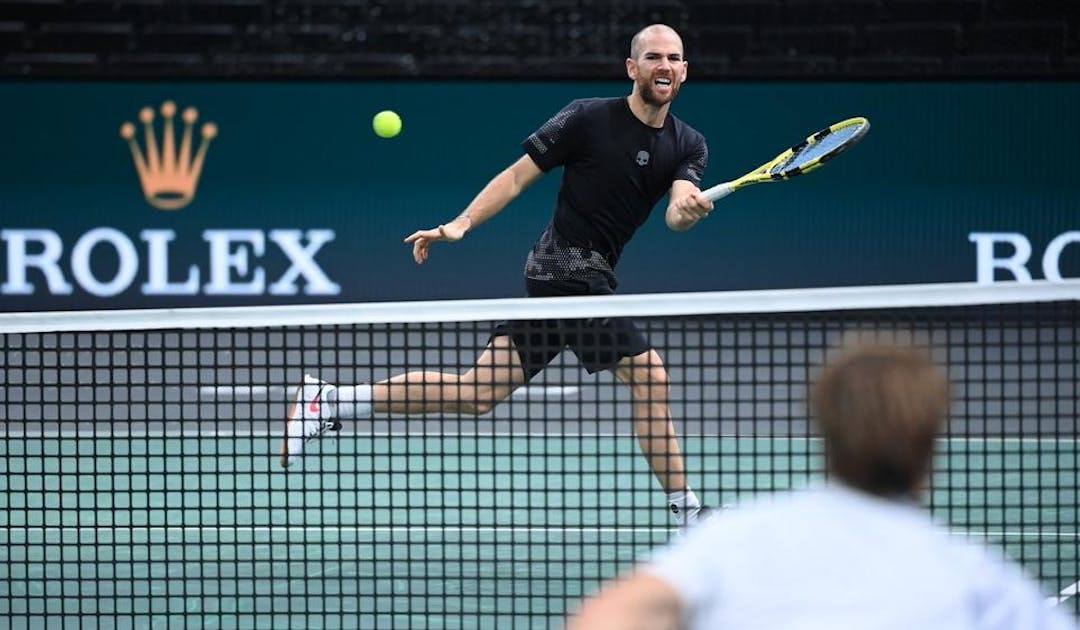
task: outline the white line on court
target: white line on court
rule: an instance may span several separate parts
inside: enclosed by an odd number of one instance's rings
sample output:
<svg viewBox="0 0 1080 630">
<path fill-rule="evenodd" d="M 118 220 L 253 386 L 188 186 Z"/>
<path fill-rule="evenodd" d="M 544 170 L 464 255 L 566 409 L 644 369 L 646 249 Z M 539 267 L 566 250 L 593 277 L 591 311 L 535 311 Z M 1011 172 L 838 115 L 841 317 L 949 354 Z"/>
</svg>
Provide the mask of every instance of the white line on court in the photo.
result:
<svg viewBox="0 0 1080 630">
<path fill-rule="evenodd" d="M 1067 532 L 1032 530 L 951 530 L 950 534 L 960 536 L 1013 539 L 1020 538 L 1051 539 L 1074 540 L 1080 540 L 1080 532 Z"/>
<path fill-rule="evenodd" d="M 39 531 L 43 532 L 60 531 L 115 531 L 157 533 L 180 532 L 213 532 L 272 533 L 276 532 L 309 534 L 354 533 L 381 533 L 470 534 L 500 533 L 523 534 L 657 533 L 671 533 L 675 528 L 663 527 L 557 527 L 497 526 L 221 526 L 100 526 L 87 525 L 25 526 L 9 525 L 0 527 L 0 531 Z"/>
<path fill-rule="evenodd" d="M 54 439 L 104 437 L 127 438 L 194 438 L 198 437 L 279 438 L 283 435 L 279 431 L 195 430 L 190 431 L 171 429 L 156 431 L 117 431 L 102 429 L 90 431 L 69 430 L 20 433 L 9 428 L 4 438 L 37 438 Z M 547 432 L 479 431 L 431 432 L 372 431 L 360 433 L 337 435 L 332 438 L 349 437 L 454 438 L 461 437 L 508 438 L 531 437 L 627 438 L 636 436 L 630 431 L 621 433 L 611 432 Z M 1053 443 L 1066 444 L 1080 442 L 1080 437 L 1024 437 L 1002 436 L 950 436 L 941 439 L 949 443 L 960 442 L 1023 444 Z M 802 436 L 754 436 L 727 434 L 714 434 L 706 435 L 681 432 L 680 437 L 750 440 L 768 442 L 787 442 L 797 440 L 819 443 L 822 438 Z M 479 424 L 508 421 L 508 419 L 478 419 L 461 416 L 461 421 Z M 380 422 L 405 420 L 396 417 L 379 419 Z M 173 421 L 151 420 L 138 422 L 160 423 Z M 215 424 L 228 425 L 229 421 L 221 420 Z M 256 424 L 265 424 L 265 420 Z"/>
<path fill-rule="evenodd" d="M 244 386 L 199 386 L 200 399 L 208 401 L 229 401 L 234 400 L 263 399 L 273 397 L 283 401 L 287 399 L 289 389 L 285 386 L 269 386 L 248 385 Z"/>
<path fill-rule="evenodd" d="M 29 526 L 10 525 L 0 527 L 0 531 L 12 532 L 91 531 L 117 531 L 157 533 L 164 532 L 218 532 L 269 533 L 277 532 L 294 533 L 423 533 L 427 534 L 456 533 L 566 534 L 613 533 L 670 533 L 674 529 L 669 527 L 610 527 L 606 526 L 586 527 L 578 526 L 560 527 L 502 526 L 314 526 L 288 525 L 187 526 L 177 525 L 173 526 L 61 525 Z M 961 536 L 1014 539 L 1019 538 L 1080 540 L 1080 532 L 1067 532 L 1032 530 L 952 530 L 951 535 Z M 1073 591 L 1070 596 L 1080 587 L 1080 583 L 1069 587 Z"/>
<path fill-rule="evenodd" d="M 221 402 L 230 401 L 253 400 L 277 400 L 285 403 L 290 398 L 293 387 L 281 385 L 220 385 L 216 386 L 199 386 L 199 394 L 200 400 Z M 512 397 L 516 399 L 537 400 L 544 400 L 577 398 L 580 392 L 580 388 L 576 386 L 524 386 L 514 391 Z"/>
</svg>

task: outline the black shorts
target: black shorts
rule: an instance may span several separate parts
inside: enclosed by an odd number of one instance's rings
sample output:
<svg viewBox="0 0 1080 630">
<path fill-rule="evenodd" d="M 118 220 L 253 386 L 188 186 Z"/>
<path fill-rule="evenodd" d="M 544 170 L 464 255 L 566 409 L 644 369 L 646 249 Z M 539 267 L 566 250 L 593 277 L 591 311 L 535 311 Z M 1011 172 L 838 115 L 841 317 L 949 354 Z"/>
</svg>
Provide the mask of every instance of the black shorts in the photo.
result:
<svg viewBox="0 0 1080 630">
<path fill-rule="evenodd" d="M 651 344 L 630 318 L 621 317 L 565 320 L 515 320 L 499 323 L 490 337 L 510 335 L 520 358 L 527 380 L 539 373 L 565 348 L 570 348 L 590 374 L 613 368 L 622 358 L 640 355 L 651 348 Z M 595 281 L 573 280 L 537 280 L 526 278 L 526 286 L 530 297 L 544 297 L 611 294 L 613 290 L 601 275 Z"/>
</svg>

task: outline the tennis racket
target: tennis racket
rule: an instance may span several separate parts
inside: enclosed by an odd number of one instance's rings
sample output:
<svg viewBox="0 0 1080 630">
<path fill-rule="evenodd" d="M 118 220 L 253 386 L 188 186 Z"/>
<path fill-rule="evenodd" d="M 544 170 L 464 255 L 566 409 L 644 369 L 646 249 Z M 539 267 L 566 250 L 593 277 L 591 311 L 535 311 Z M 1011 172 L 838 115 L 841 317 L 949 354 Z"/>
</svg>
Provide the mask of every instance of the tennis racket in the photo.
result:
<svg viewBox="0 0 1080 630">
<path fill-rule="evenodd" d="M 835 124 L 808 137 L 802 142 L 781 153 L 770 161 L 737 179 L 716 185 L 703 191 L 703 196 L 711 201 L 716 201 L 741 188 L 754 184 L 786 180 L 816 169 L 857 143 L 866 133 L 871 125 L 865 117 L 854 117 Z"/>
</svg>

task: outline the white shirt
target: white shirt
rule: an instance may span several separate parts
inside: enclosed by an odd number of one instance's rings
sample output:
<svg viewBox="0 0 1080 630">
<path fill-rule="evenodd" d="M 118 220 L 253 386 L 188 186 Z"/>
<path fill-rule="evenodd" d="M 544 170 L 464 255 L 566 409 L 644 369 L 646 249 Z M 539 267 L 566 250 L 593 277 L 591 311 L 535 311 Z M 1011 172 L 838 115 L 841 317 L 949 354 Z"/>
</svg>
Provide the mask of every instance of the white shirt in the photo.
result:
<svg viewBox="0 0 1080 630">
<path fill-rule="evenodd" d="M 881 499 L 836 484 L 822 488 L 770 497 L 751 506 L 728 511 L 690 531 L 686 537 L 659 551 L 644 570 L 665 579 L 679 593 L 689 615 L 689 628 L 696 630 L 727 628 L 828 629 L 996 629 L 1076 629 L 1063 612 L 1048 607 L 1034 582 L 1024 577 L 1018 568 L 995 558 L 981 548 L 936 526 L 927 512 L 913 503 Z"/>
</svg>

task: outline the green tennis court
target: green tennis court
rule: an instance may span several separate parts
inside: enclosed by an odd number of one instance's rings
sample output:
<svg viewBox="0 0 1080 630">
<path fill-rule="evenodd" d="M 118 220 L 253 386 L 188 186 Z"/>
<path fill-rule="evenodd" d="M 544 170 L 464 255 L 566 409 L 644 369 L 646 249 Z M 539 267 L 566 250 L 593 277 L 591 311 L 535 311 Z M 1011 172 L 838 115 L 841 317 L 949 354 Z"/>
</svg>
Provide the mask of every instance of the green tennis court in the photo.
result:
<svg viewBox="0 0 1080 630">
<path fill-rule="evenodd" d="M 282 471 L 271 456 L 277 445 L 273 436 L 164 435 L 120 438 L 60 435 L 8 439 L 2 443 L 0 582 L 8 591 L 0 599 L 0 612 L 16 627 L 40 627 L 35 620 L 65 618 L 84 627 L 192 627 L 193 621 L 206 628 L 321 627 L 401 628 L 550 627 L 585 593 L 673 534 L 633 437 L 557 435 L 345 435 L 319 443 L 299 468 Z M 1009 551 L 1042 579 L 1047 593 L 1065 592 L 1078 581 L 1077 471 L 1080 448 L 1076 439 L 949 438 L 943 440 L 932 500 L 934 512 L 969 537 Z M 707 498 L 732 504 L 749 495 L 808 484 L 820 468 L 820 443 L 806 438 L 687 437 L 684 446 Z M 1076 596 L 1061 604 L 1076 610 Z"/>
</svg>

